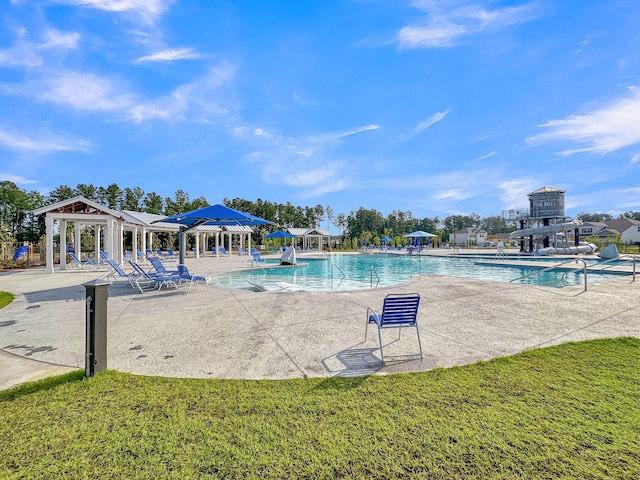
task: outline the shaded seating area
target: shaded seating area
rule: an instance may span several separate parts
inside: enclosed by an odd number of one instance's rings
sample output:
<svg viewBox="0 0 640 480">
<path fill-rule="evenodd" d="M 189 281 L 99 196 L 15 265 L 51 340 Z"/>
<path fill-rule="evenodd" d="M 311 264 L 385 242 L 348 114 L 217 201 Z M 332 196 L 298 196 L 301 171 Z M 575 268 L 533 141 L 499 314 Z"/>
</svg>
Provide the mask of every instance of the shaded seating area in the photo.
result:
<svg viewBox="0 0 640 480">
<path fill-rule="evenodd" d="M 421 343 L 417 321 L 417 317 L 420 300 L 420 295 L 416 293 L 410 294 L 388 294 L 384 299 L 381 311 L 379 313 L 371 307 L 367 307 L 367 318 L 365 330 L 365 342 L 368 331 L 368 326 L 373 323 L 377 326 L 381 360 L 383 361 L 387 358 L 405 356 L 418 355 L 423 358 Z M 383 350 L 382 330 L 393 329 L 398 329 L 398 341 L 400 338 L 401 328 L 411 327 L 416 329 L 419 352 L 389 355 L 385 356 Z"/>
</svg>

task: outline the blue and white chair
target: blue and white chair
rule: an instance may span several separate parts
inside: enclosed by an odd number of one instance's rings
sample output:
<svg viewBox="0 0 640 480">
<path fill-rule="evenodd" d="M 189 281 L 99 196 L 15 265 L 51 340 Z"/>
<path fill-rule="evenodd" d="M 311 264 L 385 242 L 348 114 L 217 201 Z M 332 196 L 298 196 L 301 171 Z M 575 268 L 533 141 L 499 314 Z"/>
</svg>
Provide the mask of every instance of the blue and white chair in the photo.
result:
<svg viewBox="0 0 640 480">
<path fill-rule="evenodd" d="M 386 358 L 402 356 L 417 355 L 423 358 L 421 343 L 417 321 L 418 309 L 420 301 L 420 295 L 416 293 L 410 294 L 388 294 L 384 299 L 382 309 L 380 313 L 377 312 L 370 307 L 367 308 L 367 318 L 365 332 L 365 342 L 369 324 L 375 324 L 378 329 L 378 336 L 380 347 L 380 354 L 383 362 Z M 390 355 L 385 356 L 383 352 L 383 344 L 381 331 L 394 328 L 398 328 L 398 340 L 400 337 L 401 328 L 411 327 L 416 329 L 419 351 L 414 353 Z"/>
</svg>

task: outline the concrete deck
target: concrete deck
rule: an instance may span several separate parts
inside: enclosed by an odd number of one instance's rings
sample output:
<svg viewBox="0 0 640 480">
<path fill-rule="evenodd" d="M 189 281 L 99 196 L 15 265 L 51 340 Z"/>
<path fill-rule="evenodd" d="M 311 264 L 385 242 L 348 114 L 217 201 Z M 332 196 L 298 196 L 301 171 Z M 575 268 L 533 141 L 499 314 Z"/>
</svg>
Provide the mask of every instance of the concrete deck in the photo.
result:
<svg viewBox="0 0 640 480">
<path fill-rule="evenodd" d="M 108 317 L 108 368 L 137 374 L 173 377 L 275 379 L 419 371 L 465 364 L 570 341 L 619 336 L 640 336 L 640 282 L 625 277 L 601 283 L 590 282 L 587 293 L 580 287 L 554 289 L 423 274 L 400 286 L 359 291 L 314 293 L 310 292 L 279 293 L 193 287 L 189 296 L 185 290 L 162 289 L 158 292 L 138 293 L 126 283 L 109 286 Z M 81 284 L 106 275 L 106 271 L 64 270 L 48 276 L 42 268 L 0 272 L 0 289 L 17 295 L 14 302 L 0 311 L 0 389 L 43 377 L 84 367 L 85 291 Z M 381 363 L 375 327 L 364 341 L 366 306 L 380 308 L 384 296 L 391 292 L 418 292 L 423 296 L 418 320 L 425 358 L 408 357 Z M 211 275 L 246 268 L 245 257 L 187 258 L 186 263 L 191 272 Z M 397 342 L 397 331 L 384 331 L 385 354 L 416 350 L 415 332 L 407 328 Z"/>
</svg>

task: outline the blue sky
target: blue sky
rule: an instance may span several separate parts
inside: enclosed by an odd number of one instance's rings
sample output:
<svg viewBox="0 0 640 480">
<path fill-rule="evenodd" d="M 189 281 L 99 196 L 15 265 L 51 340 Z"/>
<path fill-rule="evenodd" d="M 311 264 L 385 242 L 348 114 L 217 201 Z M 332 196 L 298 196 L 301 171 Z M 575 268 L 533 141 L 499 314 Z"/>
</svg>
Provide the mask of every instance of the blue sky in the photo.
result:
<svg viewBox="0 0 640 480">
<path fill-rule="evenodd" d="M 24 189 L 46 193 L 59 185 L 134 186 L 171 198 L 178 188 L 216 204 L 226 197 L 333 208 L 335 215 L 362 207 L 388 214 L 395 210 L 409 211 L 418 218 L 459 214 L 500 215 L 503 209 L 527 207 L 527 194 L 545 185 L 566 189 L 567 215 L 583 212 L 619 213 L 640 208 L 640 4 L 637 0 L 446 1 L 358 0 L 196 1 L 158 0 L 2 0 L 0 45 L 0 180 L 11 180 Z"/>
</svg>

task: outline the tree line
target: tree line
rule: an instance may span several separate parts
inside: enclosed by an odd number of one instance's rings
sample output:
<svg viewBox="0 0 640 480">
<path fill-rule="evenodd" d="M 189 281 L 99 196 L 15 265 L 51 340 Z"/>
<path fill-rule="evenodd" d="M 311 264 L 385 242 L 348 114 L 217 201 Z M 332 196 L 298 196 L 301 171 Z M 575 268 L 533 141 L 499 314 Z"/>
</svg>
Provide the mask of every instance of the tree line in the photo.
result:
<svg viewBox="0 0 640 480">
<path fill-rule="evenodd" d="M 512 232 L 519 226 L 499 215 L 482 217 L 474 213 L 467 215 L 451 215 L 444 218 L 437 217 L 414 218 L 410 211 L 393 211 L 386 216 L 374 209 L 360 208 L 349 213 L 335 213 L 331 206 L 295 206 L 289 202 L 282 204 L 260 199 L 254 201 L 237 198 L 232 199 L 224 198 L 223 205 L 266 219 L 282 228 L 321 228 L 329 231 L 331 226 L 337 227 L 340 236 L 350 241 L 353 246 L 380 242 L 380 237 L 389 237 L 399 243 L 403 235 L 414 231 L 421 230 L 436 234 L 444 241 L 448 241 L 449 233 L 466 228 L 483 228 L 489 235 Z M 0 241 L 38 242 L 45 234 L 44 220 L 30 213 L 35 209 L 81 195 L 101 205 L 116 210 L 128 210 L 168 216 L 208 206 L 209 202 L 202 196 L 193 199 L 183 190 L 176 190 L 174 197 L 163 197 L 155 192 L 146 192 L 139 187 L 123 188 L 114 183 L 105 187 L 88 184 L 79 184 L 74 188 L 67 185 L 58 186 L 45 196 L 36 191 L 23 190 L 11 181 L 0 181 Z M 581 213 L 576 218 L 585 221 L 603 221 L 614 218 L 610 215 Z M 640 212 L 629 211 L 623 213 L 619 218 L 632 218 L 640 220 Z"/>
</svg>

